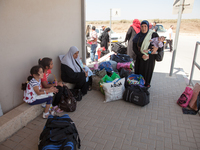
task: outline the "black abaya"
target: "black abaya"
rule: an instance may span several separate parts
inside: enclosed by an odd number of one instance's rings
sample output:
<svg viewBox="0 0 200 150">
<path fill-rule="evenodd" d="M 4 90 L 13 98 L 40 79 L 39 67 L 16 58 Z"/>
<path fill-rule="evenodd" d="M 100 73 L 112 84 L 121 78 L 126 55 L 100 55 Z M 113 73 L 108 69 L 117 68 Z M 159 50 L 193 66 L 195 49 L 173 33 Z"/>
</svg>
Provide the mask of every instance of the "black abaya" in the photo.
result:
<svg viewBox="0 0 200 150">
<path fill-rule="evenodd" d="M 86 79 L 85 72 L 81 71 L 83 72 L 75 72 L 69 67 L 67 65 L 61 64 L 61 77 L 62 81 L 70 83 L 75 84 L 75 89 L 81 89 L 81 91 L 83 95 L 87 94 L 88 86 L 87 81 L 86 83 Z"/>
<path fill-rule="evenodd" d="M 135 74 L 140 74 L 144 77 L 145 81 L 145 86 L 146 86 L 150 85 L 151 81 L 154 68 L 155 64 L 155 61 L 158 56 L 159 58 L 158 54 L 149 54 L 149 59 L 145 61 L 142 57 L 144 54 L 142 54 L 138 48 L 138 46 L 141 47 L 143 41 L 140 43 L 133 43 L 133 49 L 137 56 L 136 55 L 135 70 Z M 158 34 L 154 32 L 152 35 L 152 38 L 157 37 L 158 37 Z M 150 44 L 148 48 L 148 49 L 152 49 L 153 44 Z M 163 46 L 162 48 L 158 48 L 158 52 L 161 51 L 163 51 Z"/>
</svg>

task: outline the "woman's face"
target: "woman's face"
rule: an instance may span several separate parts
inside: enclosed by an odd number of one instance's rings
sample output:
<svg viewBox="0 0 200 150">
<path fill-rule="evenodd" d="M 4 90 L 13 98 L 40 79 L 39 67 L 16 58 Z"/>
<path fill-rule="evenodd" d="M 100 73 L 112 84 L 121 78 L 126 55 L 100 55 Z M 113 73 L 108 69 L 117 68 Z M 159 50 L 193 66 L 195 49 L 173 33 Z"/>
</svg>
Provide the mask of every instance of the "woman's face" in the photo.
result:
<svg viewBox="0 0 200 150">
<path fill-rule="evenodd" d="M 77 59 L 79 52 L 78 50 L 75 54 L 74 52 L 73 58 L 76 59 Z"/>
<path fill-rule="evenodd" d="M 147 33 L 148 29 L 148 26 L 146 24 L 142 24 L 141 27 L 141 32 L 143 33 Z"/>
</svg>

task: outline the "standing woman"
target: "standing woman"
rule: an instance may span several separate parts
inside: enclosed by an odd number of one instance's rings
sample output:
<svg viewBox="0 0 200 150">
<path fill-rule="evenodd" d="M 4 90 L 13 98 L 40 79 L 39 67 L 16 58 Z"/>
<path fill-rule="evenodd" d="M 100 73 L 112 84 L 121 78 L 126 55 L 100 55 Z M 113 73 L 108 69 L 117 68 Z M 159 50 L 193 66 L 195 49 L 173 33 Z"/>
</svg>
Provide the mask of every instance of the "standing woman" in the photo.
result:
<svg viewBox="0 0 200 150">
<path fill-rule="evenodd" d="M 133 22 L 133 23 L 128 30 L 125 38 L 125 42 L 128 40 L 127 54 L 132 58 L 133 58 L 134 63 L 136 59 L 136 55 L 133 50 L 133 41 L 132 41 L 136 34 L 138 34 L 140 31 L 140 21 L 138 19 L 134 19 Z"/>
<path fill-rule="evenodd" d="M 108 48 L 108 44 L 110 41 L 109 35 L 110 29 L 111 28 L 106 28 L 102 34 L 102 36 L 100 38 L 101 43 L 101 47 L 105 47 L 106 50 L 105 51 L 101 51 L 103 52 L 101 56 L 101 57 L 108 53 L 109 52 Z"/>
<path fill-rule="evenodd" d="M 69 49 L 68 53 L 61 58 L 61 77 L 62 81 L 70 83 L 75 84 L 75 89 L 81 89 L 82 94 L 85 95 L 89 89 L 89 84 L 90 83 L 86 82 L 86 77 L 88 77 L 88 72 L 86 72 L 81 68 L 81 64 L 79 56 L 78 57 L 79 52 L 78 48 L 74 46 L 73 46 Z M 88 80 L 91 81 L 91 79 Z"/>
<path fill-rule="evenodd" d="M 144 77 L 145 81 L 145 86 L 150 87 L 151 80 L 156 60 L 158 61 L 162 61 L 163 55 L 163 47 L 161 48 L 157 48 L 153 46 L 150 42 L 150 39 L 157 37 L 158 37 L 158 35 L 157 33 L 152 31 L 153 30 L 149 30 L 149 22 L 145 20 L 141 22 L 141 29 L 139 33 L 134 37 L 133 42 L 133 49 L 136 55 L 135 72 L 135 74 L 140 74 Z M 151 50 L 152 52 L 153 53 L 149 54 L 146 55 L 141 53 L 141 49 L 145 50 L 146 53 L 148 53 L 148 50 Z M 158 54 L 155 53 L 158 52 Z"/>
</svg>

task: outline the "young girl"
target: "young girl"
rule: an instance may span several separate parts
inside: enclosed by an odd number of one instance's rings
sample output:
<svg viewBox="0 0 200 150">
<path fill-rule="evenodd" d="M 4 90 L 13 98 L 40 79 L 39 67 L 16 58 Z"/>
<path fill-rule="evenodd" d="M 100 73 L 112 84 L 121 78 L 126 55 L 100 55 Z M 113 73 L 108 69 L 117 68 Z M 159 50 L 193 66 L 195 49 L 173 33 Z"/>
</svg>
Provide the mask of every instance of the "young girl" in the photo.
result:
<svg viewBox="0 0 200 150">
<path fill-rule="evenodd" d="M 31 68 L 30 73 L 31 75 L 26 79 L 28 79 L 28 83 L 22 83 L 22 90 L 24 90 L 24 95 L 23 100 L 30 105 L 42 104 L 42 103 L 46 102 L 46 106 L 45 110 L 43 114 L 43 118 L 48 118 L 49 114 L 49 109 L 52 102 L 52 97 L 54 92 L 55 93 L 59 91 L 55 87 L 47 88 L 45 89 L 41 88 L 41 79 L 43 78 L 43 74 L 44 75 L 42 66 L 35 66 Z M 52 114 L 54 113 L 52 112 L 51 112 Z"/>
<path fill-rule="evenodd" d="M 49 74 L 51 74 L 51 70 L 53 67 L 53 62 L 51 58 L 46 57 L 42 59 L 39 59 L 38 61 L 39 65 L 41 65 L 44 69 L 44 75 L 42 79 L 41 80 L 42 87 L 45 88 L 56 87 L 58 89 L 58 93 L 55 94 L 55 97 L 53 103 L 52 102 L 53 107 L 52 109 L 56 111 L 58 113 L 62 112 L 63 111 L 59 109 L 61 108 L 57 108 L 59 107 L 57 106 L 61 98 L 61 96 L 63 92 L 63 87 L 62 89 L 63 85 L 62 82 L 58 82 L 58 84 L 56 80 L 55 83 L 49 84 L 47 79 L 48 79 Z"/>
</svg>

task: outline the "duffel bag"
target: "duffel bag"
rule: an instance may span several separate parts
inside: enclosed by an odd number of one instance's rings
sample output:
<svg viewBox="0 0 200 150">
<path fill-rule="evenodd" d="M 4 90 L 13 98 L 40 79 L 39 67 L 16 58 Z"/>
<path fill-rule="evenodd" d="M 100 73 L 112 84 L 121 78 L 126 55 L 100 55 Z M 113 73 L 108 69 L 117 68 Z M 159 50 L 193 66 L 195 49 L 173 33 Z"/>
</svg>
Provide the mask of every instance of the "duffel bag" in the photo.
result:
<svg viewBox="0 0 200 150">
<path fill-rule="evenodd" d="M 133 86 L 128 86 L 125 91 L 123 95 L 123 99 L 128 102 L 130 102 L 136 105 L 143 106 L 147 105 L 149 103 L 150 93 L 148 92 L 148 88 L 144 86 L 140 85 L 131 85 Z"/>
<path fill-rule="evenodd" d="M 66 113 L 65 115 L 61 116 L 54 116 L 50 115 L 48 118 L 44 128 L 41 134 L 40 133 L 38 149 L 41 150 L 76 150 L 77 148 L 80 149 L 80 140 L 78 132 L 74 123 L 71 119 Z"/>
<path fill-rule="evenodd" d="M 119 54 L 119 53 L 116 55 L 114 54 L 110 56 L 110 60 L 112 60 L 118 62 L 128 62 L 133 61 L 132 57 L 131 59 L 129 55 L 123 54 Z"/>
</svg>

